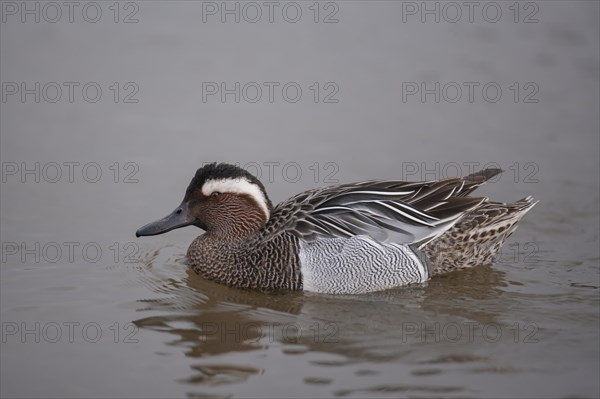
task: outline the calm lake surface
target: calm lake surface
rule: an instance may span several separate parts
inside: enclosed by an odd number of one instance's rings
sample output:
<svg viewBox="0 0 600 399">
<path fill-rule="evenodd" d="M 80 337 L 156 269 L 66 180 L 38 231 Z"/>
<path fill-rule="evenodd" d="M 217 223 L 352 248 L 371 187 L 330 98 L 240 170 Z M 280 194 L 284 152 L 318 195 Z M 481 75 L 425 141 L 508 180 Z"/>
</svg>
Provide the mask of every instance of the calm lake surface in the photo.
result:
<svg viewBox="0 0 600 399">
<path fill-rule="evenodd" d="M 0 117 L 2 175 L 0 208 L 2 253 L 1 280 L 1 397 L 490 397 L 598 398 L 599 394 L 599 130 L 599 3 L 592 1 L 476 2 L 472 9 L 459 3 L 374 1 L 273 3 L 160 1 L 78 3 L 72 9 L 60 2 L 1 2 L 0 47 L 2 94 Z M 166 214 L 178 205 L 195 170 L 208 161 L 236 162 L 262 178 L 274 204 L 310 187 L 370 179 L 425 180 L 465 174 L 486 166 L 500 166 L 506 172 L 479 191 L 499 201 L 514 201 L 531 194 L 539 201 L 504 247 L 495 264 L 449 274 L 422 285 L 367 295 L 345 297 L 295 293 L 273 295 L 232 289 L 203 280 L 186 269 L 184 256 L 188 245 L 201 231 L 193 226 L 156 237 L 135 238 L 135 229 Z"/>
</svg>

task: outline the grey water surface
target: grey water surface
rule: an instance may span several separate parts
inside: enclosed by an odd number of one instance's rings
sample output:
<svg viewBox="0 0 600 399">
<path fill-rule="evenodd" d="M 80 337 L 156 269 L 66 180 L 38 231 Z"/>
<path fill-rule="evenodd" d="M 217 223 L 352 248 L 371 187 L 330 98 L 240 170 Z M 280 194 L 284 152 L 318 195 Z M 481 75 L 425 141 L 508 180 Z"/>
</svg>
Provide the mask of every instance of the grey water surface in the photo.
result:
<svg viewBox="0 0 600 399">
<path fill-rule="evenodd" d="M 472 2 L 335 1 L 331 2 L 211 2 L 175 1 L 89 2 L 1 2 L 0 36 L 0 133 L 2 176 L 0 199 L 2 258 L 0 267 L 1 397 L 458 397 L 598 398 L 599 388 L 599 130 L 599 3 L 594 1 Z M 484 166 L 501 167 L 506 172 L 479 191 L 499 201 L 514 201 L 531 194 L 539 201 L 504 247 L 496 263 L 442 276 L 425 284 L 366 295 L 341 297 L 302 293 L 267 294 L 233 289 L 200 279 L 184 265 L 187 246 L 202 231 L 192 226 L 155 237 L 135 238 L 135 229 L 170 212 L 179 203 L 195 169 L 212 160 L 238 163 L 262 179 L 274 204 L 310 187 L 370 179 L 425 180 L 467 174 Z"/>
</svg>

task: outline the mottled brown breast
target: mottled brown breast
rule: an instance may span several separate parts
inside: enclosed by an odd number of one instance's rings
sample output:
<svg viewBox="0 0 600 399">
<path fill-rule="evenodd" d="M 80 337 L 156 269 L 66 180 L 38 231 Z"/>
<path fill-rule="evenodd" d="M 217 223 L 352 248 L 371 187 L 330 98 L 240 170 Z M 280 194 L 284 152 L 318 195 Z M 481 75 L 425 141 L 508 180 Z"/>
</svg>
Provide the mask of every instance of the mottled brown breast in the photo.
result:
<svg viewBox="0 0 600 399">
<path fill-rule="evenodd" d="M 297 238 L 286 232 L 273 237 L 267 241 L 249 245 L 250 240 L 236 241 L 223 240 L 209 234 L 205 234 L 196 238 L 189 247 L 187 254 L 190 266 L 194 271 L 203 277 L 232 287 L 268 290 L 302 290 L 302 282 L 298 253 L 299 246 Z"/>
</svg>

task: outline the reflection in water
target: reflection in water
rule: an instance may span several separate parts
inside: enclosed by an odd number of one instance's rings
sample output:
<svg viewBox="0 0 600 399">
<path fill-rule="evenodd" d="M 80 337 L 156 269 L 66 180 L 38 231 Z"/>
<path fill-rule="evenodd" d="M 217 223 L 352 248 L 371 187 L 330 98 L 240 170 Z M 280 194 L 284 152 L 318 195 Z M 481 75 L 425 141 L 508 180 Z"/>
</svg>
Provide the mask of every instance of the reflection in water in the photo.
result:
<svg viewBox="0 0 600 399">
<path fill-rule="evenodd" d="M 453 344 L 467 339 L 456 340 L 456 328 L 464 329 L 464 325 L 483 325 L 496 322 L 494 314 L 489 305 L 502 295 L 501 287 L 506 287 L 502 272 L 486 266 L 442 276 L 423 285 L 358 296 L 336 296 L 306 293 L 288 293 L 268 294 L 231 288 L 202 279 L 188 268 L 182 255 L 174 255 L 175 248 L 164 248 L 148 255 L 139 276 L 141 283 L 151 288 L 159 296 L 149 299 L 140 299 L 141 310 L 158 314 L 133 321 L 139 328 L 162 332 L 174 337 L 164 340 L 168 345 L 181 348 L 187 357 L 198 359 L 192 366 L 191 375 L 182 378 L 182 382 L 211 386 L 233 383 L 265 372 L 264 368 L 246 364 L 223 363 L 215 360 L 224 355 L 238 354 L 254 351 L 268 351 L 273 344 L 281 347 L 281 352 L 297 361 L 298 356 L 317 353 L 330 354 L 334 356 L 308 361 L 307 367 L 316 366 L 332 367 L 363 363 L 371 364 L 391 361 L 409 356 L 417 348 L 426 345 L 446 344 L 445 338 L 454 339 Z M 482 359 L 459 353 L 414 361 L 419 368 L 413 375 L 420 376 L 438 374 L 439 369 L 423 368 L 423 364 L 476 362 Z M 424 387 L 399 385 L 394 387 L 379 387 L 385 391 L 438 393 L 455 391 L 458 387 L 447 387 L 448 391 L 423 391 Z M 328 378 L 307 376 L 305 384 L 328 384 Z M 369 375 L 369 369 L 359 371 Z M 445 327 L 451 322 L 453 330 Z M 451 332 L 453 337 L 443 337 Z M 337 395 L 349 394 L 341 391 Z"/>
</svg>

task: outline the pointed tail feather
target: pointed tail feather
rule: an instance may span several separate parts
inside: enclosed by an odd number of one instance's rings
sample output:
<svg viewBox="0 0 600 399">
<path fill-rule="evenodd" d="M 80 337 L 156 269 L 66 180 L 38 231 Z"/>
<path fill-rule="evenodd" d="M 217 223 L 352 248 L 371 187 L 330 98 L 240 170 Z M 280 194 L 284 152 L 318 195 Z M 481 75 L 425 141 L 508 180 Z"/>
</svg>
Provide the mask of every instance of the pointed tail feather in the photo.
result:
<svg viewBox="0 0 600 399">
<path fill-rule="evenodd" d="M 487 181 L 493 178 L 503 172 L 501 169 L 493 168 L 489 168 L 474 173 L 465 177 L 462 179 L 465 183 L 465 188 L 457 195 L 463 197 L 467 196 L 473 192 L 477 188 Z"/>
</svg>

